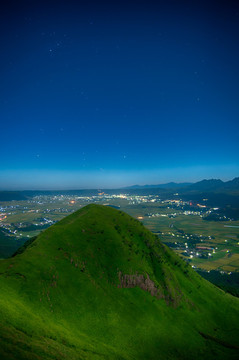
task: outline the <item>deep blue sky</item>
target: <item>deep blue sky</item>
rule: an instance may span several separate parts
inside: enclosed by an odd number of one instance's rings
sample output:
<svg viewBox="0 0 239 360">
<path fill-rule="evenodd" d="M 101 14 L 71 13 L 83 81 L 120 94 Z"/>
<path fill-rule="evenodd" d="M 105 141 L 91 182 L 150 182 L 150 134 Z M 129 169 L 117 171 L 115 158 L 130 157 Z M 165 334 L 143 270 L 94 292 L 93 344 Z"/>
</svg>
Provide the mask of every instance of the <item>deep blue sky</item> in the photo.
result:
<svg viewBox="0 0 239 360">
<path fill-rule="evenodd" d="M 0 22 L 0 110 L 1 134 L 0 189 L 27 189 L 103 187 L 115 187 L 135 184 L 160 183 L 171 181 L 193 181 L 214 177 L 227 180 L 239 175 L 239 1 L 113 1 L 109 2 L 73 1 L 32 1 L 1 1 Z"/>
</svg>

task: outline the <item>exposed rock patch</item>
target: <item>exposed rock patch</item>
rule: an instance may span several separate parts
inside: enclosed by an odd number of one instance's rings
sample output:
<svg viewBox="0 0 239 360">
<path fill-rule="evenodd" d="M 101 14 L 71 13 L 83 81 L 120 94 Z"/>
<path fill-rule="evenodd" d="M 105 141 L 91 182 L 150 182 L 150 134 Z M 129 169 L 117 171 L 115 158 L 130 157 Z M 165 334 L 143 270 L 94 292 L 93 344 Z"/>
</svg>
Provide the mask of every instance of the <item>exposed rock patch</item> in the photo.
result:
<svg viewBox="0 0 239 360">
<path fill-rule="evenodd" d="M 117 287 L 124 288 L 131 288 L 138 287 L 145 291 L 149 292 L 150 294 L 158 299 L 163 299 L 166 301 L 167 305 L 175 307 L 179 306 L 180 302 L 182 298 L 182 293 L 179 288 L 175 287 L 174 289 L 170 288 L 169 284 L 165 284 L 165 288 L 155 284 L 150 278 L 147 273 L 145 278 L 145 276 L 137 273 L 132 275 L 124 274 L 119 270 L 118 275 L 120 283 Z"/>
<path fill-rule="evenodd" d="M 160 290 L 155 284 L 149 277 L 147 273 L 146 278 L 141 274 L 137 274 L 137 273 L 133 275 L 123 274 L 119 271 L 118 275 L 120 282 L 119 287 L 124 288 L 133 288 L 137 286 L 142 289 L 142 290 L 147 291 L 153 296 L 157 297 L 158 298 L 162 298 L 164 297 Z"/>
</svg>

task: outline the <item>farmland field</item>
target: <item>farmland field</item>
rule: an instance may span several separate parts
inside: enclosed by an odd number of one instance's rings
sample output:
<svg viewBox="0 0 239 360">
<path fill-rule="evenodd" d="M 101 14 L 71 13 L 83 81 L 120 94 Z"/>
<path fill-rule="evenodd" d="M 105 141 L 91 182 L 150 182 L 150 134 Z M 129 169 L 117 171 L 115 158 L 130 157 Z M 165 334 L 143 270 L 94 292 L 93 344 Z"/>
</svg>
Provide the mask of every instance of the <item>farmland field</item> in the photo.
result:
<svg viewBox="0 0 239 360">
<path fill-rule="evenodd" d="M 239 221 L 207 221 L 203 219 L 205 210 L 201 208 L 189 208 L 183 203 L 176 203 L 172 201 L 164 201 L 153 195 L 145 196 L 110 195 L 96 196 L 72 196 L 61 195 L 57 196 L 42 196 L 34 197 L 26 201 L 12 201 L 0 203 L 1 210 L 0 221 L 1 228 L 0 247 L 0 256 L 3 258 L 11 255 L 25 241 L 30 238 L 37 235 L 47 227 L 80 208 L 92 202 L 101 204 L 114 206 L 124 211 L 143 222 L 146 227 L 153 232 L 158 234 L 159 238 L 186 260 L 190 262 L 193 267 L 208 271 L 211 270 L 218 270 L 226 272 L 239 272 Z"/>
</svg>

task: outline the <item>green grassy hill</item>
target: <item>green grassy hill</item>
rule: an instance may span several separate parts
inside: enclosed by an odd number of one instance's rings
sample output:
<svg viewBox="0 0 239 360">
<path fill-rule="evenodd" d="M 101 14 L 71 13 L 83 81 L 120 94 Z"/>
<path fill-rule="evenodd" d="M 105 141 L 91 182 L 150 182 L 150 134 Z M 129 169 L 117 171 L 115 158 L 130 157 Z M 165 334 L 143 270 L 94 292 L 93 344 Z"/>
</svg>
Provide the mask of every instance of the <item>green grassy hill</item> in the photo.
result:
<svg viewBox="0 0 239 360">
<path fill-rule="evenodd" d="M 164 245 L 138 221 L 126 214 L 113 208 L 96 205 L 88 205 L 44 231 L 21 253 L 12 258 L 0 261 L 0 359 L 126 359 L 131 360 L 144 359 L 237 359 L 239 351 L 237 344 L 239 332 L 239 300 L 217 288 L 202 278 L 175 254 Z"/>
</svg>

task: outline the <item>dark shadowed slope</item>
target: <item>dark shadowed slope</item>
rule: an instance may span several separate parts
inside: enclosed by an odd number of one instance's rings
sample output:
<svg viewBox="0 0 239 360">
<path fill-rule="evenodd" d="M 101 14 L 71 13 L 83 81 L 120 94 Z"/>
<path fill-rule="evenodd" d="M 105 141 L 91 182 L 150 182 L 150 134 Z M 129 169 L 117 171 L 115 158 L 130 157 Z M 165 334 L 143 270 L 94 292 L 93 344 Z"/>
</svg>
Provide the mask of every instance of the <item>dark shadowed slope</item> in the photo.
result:
<svg viewBox="0 0 239 360">
<path fill-rule="evenodd" d="M 54 225 L 42 233 L 19 255 L 0 262 L 0 286 L 1 290 L 0 305 L 0 357 L 4 359 L 160 359 L 236 359 L 239 351 L 237 345 L 238 336 L 239 304 L 238 299 L 226 294 L 200 277 L 184 262 L 164 245 L 139 222 L 123 212 L 107 207 L 96 205 L 88 205 Z"/>
</svg>

